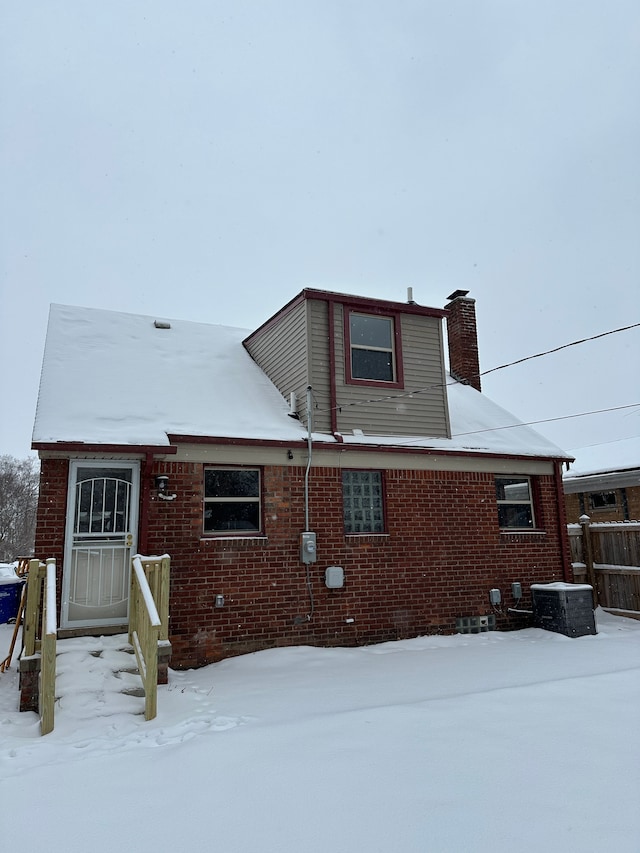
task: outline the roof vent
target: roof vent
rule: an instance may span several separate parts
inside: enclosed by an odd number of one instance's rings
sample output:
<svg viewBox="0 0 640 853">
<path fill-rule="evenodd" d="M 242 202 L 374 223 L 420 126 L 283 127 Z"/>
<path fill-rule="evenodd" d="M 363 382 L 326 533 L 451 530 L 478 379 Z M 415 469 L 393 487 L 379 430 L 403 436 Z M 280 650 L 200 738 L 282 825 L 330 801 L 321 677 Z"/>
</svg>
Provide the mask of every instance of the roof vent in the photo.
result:
<svg viewBox="0 0 640 853">
<path fill-rule="evenodd" d="M 171 324 L 167 321 L 155 320 L 154 323 L 155 328 L 160 329 L 171 329 Z"/>
</svg>

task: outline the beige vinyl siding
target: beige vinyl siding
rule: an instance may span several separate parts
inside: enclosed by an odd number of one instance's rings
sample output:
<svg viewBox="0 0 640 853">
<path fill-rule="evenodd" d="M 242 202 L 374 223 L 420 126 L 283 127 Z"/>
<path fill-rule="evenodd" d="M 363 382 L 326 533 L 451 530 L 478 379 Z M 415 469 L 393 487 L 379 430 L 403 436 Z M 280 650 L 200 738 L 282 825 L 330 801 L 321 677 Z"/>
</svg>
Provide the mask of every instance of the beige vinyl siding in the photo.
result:
<svg viewBox="0 0 640 853">
<path fill-rule="evenodd" d="M 444 383 L 444 364 L 441 320 L 436 318 L 414 315 L 400 315 L 403 355 L 404 387 L 399 389 L 370 385 L 347 385 L 345 381 L 345 344 L 342 306 L 336 306 L 334 325 L 336 348 L 336 399 L 338 407 L 338 431 L 346 433 L 358 428 L 368 435 L 420 435 L 434 437 L 449 437 L 448 411 Z M 410 391 L 419 392 L 409 396 Z"/>
<path fill-rule="evenodd" d="M 316 300 L 307 300 L 308 331 L 309 347 L 309 365 L 308 374 L 310 378 L 309 383 L 313 390 L 313 416 L 312 423 L 313 431 L 327 433 L 331 432 L 331 424 L 330 407 L 331 403 L 330 378 L 329 327 L 329 306 L 326 301 Z M 303 407 L 300 407 L 301 418 L 303 415 Z"/>
<path fill-rule="evenodd" d="M 399 389 L 370 385 L 346 384 L 343 317 L 344 307 L 338 302 L 334 302 L 334 325 L 337 419 L 337 431 L 347 433 L 358 428 L 368 435 L 420 435 L 436 437 L 449 437 L 449 427 L 446 395 L 444 387 L 444 364 L 441 320 L 414 314 L 400 315 L 401 332 L 403 351 L 404 387 Z M 313 432 L 331 433 L 331 386 L 329 340 L 330 303 L 322 299 L 304 299 L 250 339 L 246 347 L 253 358 L 286 399 L 294 392 L 297 398 L 297 412 L 306 426 L 306 388 L 312 386 Z M 419 392 L 410 397 L 409 391 Z"/>
<path fill-rule="evenodd" d="M 291 392 L 296 392 L 298 413 L 303 416 L 305 409 L 305 394 L 308 383 L 307 370 L 307 332 L 306 305 L 304 299 L 274 323 L 266 327 L 260 334 L 253 336 L 247 345 L 247 349 L 254 360 L 288 401 Z"/>
</svg>

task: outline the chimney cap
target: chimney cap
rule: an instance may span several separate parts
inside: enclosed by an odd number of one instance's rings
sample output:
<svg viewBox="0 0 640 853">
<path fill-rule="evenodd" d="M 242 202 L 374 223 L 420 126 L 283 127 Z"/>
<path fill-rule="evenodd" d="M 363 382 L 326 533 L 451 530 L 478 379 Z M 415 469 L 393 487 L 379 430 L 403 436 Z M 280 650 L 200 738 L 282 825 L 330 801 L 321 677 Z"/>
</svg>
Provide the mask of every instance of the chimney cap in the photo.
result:
<svg viewBox="0 0 640 853">
<path fill-rule="evenodd" d="M 466 290 L 457 289 L 446 298 L 450 301 L 466 296 L 470 291 Z"/>
</svg>

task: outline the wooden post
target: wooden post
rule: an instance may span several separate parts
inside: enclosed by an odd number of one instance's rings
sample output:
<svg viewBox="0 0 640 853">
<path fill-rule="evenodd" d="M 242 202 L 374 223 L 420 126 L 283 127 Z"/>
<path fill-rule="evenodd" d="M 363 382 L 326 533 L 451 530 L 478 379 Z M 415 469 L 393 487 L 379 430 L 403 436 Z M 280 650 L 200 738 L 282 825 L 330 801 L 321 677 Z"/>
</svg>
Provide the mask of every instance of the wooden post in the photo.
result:
<svg viewBox="0 0 640 853">
<path fill-rule="evenodd" d="M 168 684 L 168 667 L 171 655 L 171 646 L 169 642 L 169 603 L 170 581 L 170 559 L 169 555 L 164 555 L 161 562 L 160 577 L 160 587 L 157 605 L 161 622 L 159 632 L 158 655 L 158 684 Z"/>
<path fill-rule="evenodd" d="M 23 654 L 28 657 L 34 655 L 37 649 L 36 640 L 42 593 L 41 572 L 44 568 L 36 558 L 29 562 L 26 605 L 24 617 L 23 640 Z"/>
<path fill-rule="evenodd" d="M 594 609 L 598 606 L 599 602 L 598 590 L 593 558 L 593 551 L 590 527 L 590 518 L 587 514 L 580 516 L 579 521 L 582 529 L 583 549 L 583 556 L 586 567 L 587 579 L 593 590 L 593 603 Z"/>
<path fill-rule="evenodd" d="M 54 558 L 48 558 L 46 564 L 46 571 L 43 597 L 41 639 L 41 663 L 39 693 L 39 706 L 41 734 L 45 735 L 52 731 L 54 726 L 55 685 L 56 671 L 56 639 L 57 635 L 56 612 L 56 563 Z"/>
<path fill-rule="evenodd" d="M 134 557 L 131 558 L 130 573 L 129 607 L 128 628 L 128 641 L 130 645 L 133 645 L 133 638 L 137 628 L 136 622 L 137 610 L 137 602 L 136 598 L 137 590 L 137 585 L 135 581 L 134 561 Z"/>
<path fill-rule="evenodd" d="M 169 595 L 170 573 L 170 559 L 166 554 L 161 561 L 160 575 L 159 594 L 156 603 L 161 621 L 161 625 L 159 635 L 159 639 L 163 641 L 168 640 L 169 632 L 168 628 L 169 610 Z"/>
</svg>

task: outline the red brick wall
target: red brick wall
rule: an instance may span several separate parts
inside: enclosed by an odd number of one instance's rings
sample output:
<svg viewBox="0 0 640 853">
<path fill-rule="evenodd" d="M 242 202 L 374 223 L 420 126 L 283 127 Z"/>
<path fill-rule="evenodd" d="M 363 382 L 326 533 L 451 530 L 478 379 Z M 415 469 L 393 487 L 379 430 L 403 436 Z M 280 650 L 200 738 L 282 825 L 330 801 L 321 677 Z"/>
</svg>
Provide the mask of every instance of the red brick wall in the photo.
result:
<svg viewBox="0 0 640 853">
<path fill-rule="evenodd" d="M 449 355 L 449 364 L 452 375 L 461 381 L 465 381 L 477 390 L 481 390 L 475 307 L 475 300 L 459 296 L 446 306 L 447 314 L 447 331 Z"/>
<path fill-rule="evenodd" d="M 60 602 L 66 516 L 69 461 L 65 459 L 46 459 L 41 461 L 38 509 L 34 554 L 42 561 L 52 557 L 56 559 L 57 574 L 57 600 Z"/>
<path fill-rule="evenodd" d="M 562 547 L 555 482 L 552 476 L 537 478 L 537 513 L 544 533 L 505 535 L 498 528 L 493 475 L 480 473 L 393 471 L 385 472 L 387 536 L 343 535 L 341 469 L 312 468 L 310 480 L 310 526 L 317 534 L 318 561 L 309 568 L 315 608 L 311 619 L 305 567 L 299 560 L 299 534 L 304 528 L 304 467 L 264 467 L 264 537 L 215 539 L 202 537 L 203 464 L 174 462 L 160 464 L 144 476 L 152 478 L 161 471 L 170 475 L 169 492 L 178 494 L 174 501 L 161 501 L 151 489 L 145 550 L 150 554 L 171 554 L 170 638 L 173 646 L 172 667 L 191 667 L 247 651 L 289 644 L 353 645 L 455 630 L 456 617 L 493 613 L 487 594 L 495 586 L 503 592 L 503 609 L 497 616 L 500 629 L 520 627 L 527 621 L 505 611 L 516 604 L 511 597 L 511 582 L 520 581 L 524 595 L 519 607 L 530 607 L 530 583 L 562 580 Z M 68 468 L 66 460 L 43 460 L 36 551 L 41 559 L 54 555 L 62 566 Z M 334 591 L 326 588 L 323 576 L 328 565 L 341 565 L 345 572 L 345 587 Z M 215 595 L 225 595 L 225 607 L 215 608 Z"/>
<path fill-rule="evenodd" d="M 455 630 L 455 617 L 492 613 L 487 594 L 493 586 L 502 589 L 504 613 L 497 615 L 500 628 L 521 627 L 523 618 L 505 613 L 515 603 L 511 597 L 511 582 L 520 581 L 524 594 L 520 607 L 530 607 L 529 584 L 562 579 L 562 549 L 556 511 L 557 494 L 553 477 L 539 477 L 539 513 L 543 520 L 545 533 L 501 535 L 497 522 L 494 481 L 492 474 L 401 471 L 385 473 L 387 536 L 343 535 L 341 470 L 312 468 L 310 484 L 310 526 L 318 535 L 318 561 L 309 568 L 315 605 L 312 619 L 305 619 L 310 609 L 305 569 L 299 558 L 299 535 L 304 527 L 303 492 L 304 468 L 264 468 L 264 501 L 265 539 L 202 539 L 202 464 L 172 463 L 161 468 L 171 476 L 170 490 L 178 495 L 174 502 L 159 501 L 153 492 L 149 511 L 148 546 L 150 554 L 169 553 L 172 559 L 171 618 L 172 666 L 196 666 L 233 654 L 286 644 L 351 645 Z M 324 585 L 324 571 L 328 565 L 341 565 L 345 572 L 345 588 L 329 591 Z M 215 594 L 225 595 L 224 608 L 215 608 Z"/>
<path fill-rule="evenodd" d="M 589 502 L 590 493 L 577 493 L 565 495 L 565 502 L 568 521 L 576 524 L 583 510 L 590 518 L 592 522 L 601 522 L 632 520 L 640 520 L 640 486 L 632 486 L 624 489 L 616 488 L 603 489 L 602 491 L 612 491 L 616 493 L 616 507 L 608 509 L 592 509 Z M 625 514 L 625 498 L 628 515 Z M 580 502 L 582 497 L 582 507 Z"/>
</svg>

